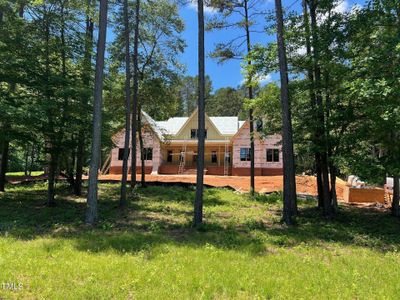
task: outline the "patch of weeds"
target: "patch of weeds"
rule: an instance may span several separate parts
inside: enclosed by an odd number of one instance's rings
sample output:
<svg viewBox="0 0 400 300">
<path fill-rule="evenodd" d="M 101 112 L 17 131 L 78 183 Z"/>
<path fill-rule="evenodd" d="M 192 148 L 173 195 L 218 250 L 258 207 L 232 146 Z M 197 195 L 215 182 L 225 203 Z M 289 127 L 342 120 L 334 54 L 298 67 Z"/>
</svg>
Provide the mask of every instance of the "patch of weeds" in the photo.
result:
<svg viewBox="0 0 400 300">
<path fill-rule="evenodd" d="M 248 220 L 246 220 L 243 225 L 249 230 L 261 230 L 265 229 L 265 225 L 263 221 L 262 220 L 250 219 Z"/>
<path fill-rule="evenodd" d="M 255 200 L 259 202 L 264 203 L 271 204 L 282 203 L 283 199 L 283 193 L 281 192 L 272 192 L 274 193 L 266 194 L 256 194 L 254 197 Z"/>
</svg>

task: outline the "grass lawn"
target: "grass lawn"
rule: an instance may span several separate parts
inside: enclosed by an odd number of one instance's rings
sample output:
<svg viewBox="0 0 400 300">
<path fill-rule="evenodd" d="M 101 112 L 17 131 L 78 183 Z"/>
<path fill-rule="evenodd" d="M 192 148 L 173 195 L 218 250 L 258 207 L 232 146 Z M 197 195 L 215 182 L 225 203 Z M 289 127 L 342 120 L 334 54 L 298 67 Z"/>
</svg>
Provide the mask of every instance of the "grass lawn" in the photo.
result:
<svg viewBox="0 0 400 300">
<path fill-rule="evenodd" d="M 24 177 L 25 175 L 23 171 L 21 172 L 10 172 L 6 173 L 6 176 L 19 177 Z M 31 174 L 31 176 L 39 176 L 44 174 L 44 172 L 42 171 L 32 171 Z"/>
<path fill-rule="evenodd" d="M 278 196 L 259 196 L 256 200 L 224 189 L 205 189 L 205 225 L 199 232 L 191 228 L 193 189 L 174 187 L 150 187 L 138 190 L 139 197 L 133 200 L 124 212 L 118 208 L 119 185 L 105 184 L 100 185 L 99 215 L 101 219 L 96 229 L 87 228 L 83 223 L 85 199 L 68 195 L 66 187 L 59 186 L 58 207 L 49 208 L 44 206 L 46 191 L 44 184 L 8 186 L 8 191 L 0 196 L 0 283 L 23 284 L 21 289 L 12 291 L 0 286 L 0 298 L 39 299 L 271 299 L 400 299 L 400 221 L 384 213 L 341 206 L 337 218 L 331 222 L 320 218 L 314 202 L 300 202 L 301 216 L 296 227 L 288 228 L 280 224 L 281 202 Z"/>
</svg>

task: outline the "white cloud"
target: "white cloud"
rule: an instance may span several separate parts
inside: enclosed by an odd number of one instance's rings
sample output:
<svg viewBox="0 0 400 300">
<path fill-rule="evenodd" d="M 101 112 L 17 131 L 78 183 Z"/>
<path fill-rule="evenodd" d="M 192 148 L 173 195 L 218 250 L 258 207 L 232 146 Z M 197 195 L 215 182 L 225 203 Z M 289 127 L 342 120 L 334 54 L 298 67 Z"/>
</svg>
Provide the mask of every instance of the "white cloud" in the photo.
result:
<svg viewBox="0 0 400 300">
<path fill-rule="evenodd" d="M 211 7 L 204 5 L 204 13 L 207 14 L 213 14 L 218 12 L 218 10 L 212 7 Z M 189 6 L 192 10 L 193 9 L 197 11 L 197 1 L 195 0 L 191 0 L 190 4 L 189 2 Z"/>
<path fill-rule="evenodd" d="M 266 74 L 268 75 L 263 75 L 258 78 L 259 79 L 259 83 L 262 85 L 264 85 L 271 82 L 272 80 L 272 75 L 270 74 Z"/>
<path fill-rule="evenodd" d="M 307 50 L 305 46 L 302 46 L 296 50 L 296 54 L 302 56 L 306 54 L 307 52 Z"/>
<path fill-rule="evenodd" d="M 265 85 L 273 81 L 272 76 L 271 74 L 267 74 L 265 75 L 258 75 L 257 78 L 255 78 L 261 86 Z M 246 84 L 246 80 L 244 77 L 240 82 L 239 84 L 241 85 L 245 85 Z"/>
<path fill-rule="evenodd" d="M 343 14 L 349 12 L 351 9 L 350 5 L 348 1 L 349 0 L 344 0 L 337 2 L 337 5 L 333 8 L 333 12 L 340 14 Z M 318 23 L 323 23 L 324 21 L 328 19 L 328 13 L 326 14 L 320 15 L 318 19 Z"/>
<path fill-rule="evenodd" d="M 348 12 L 350 10 L 350 6 L 347 0 L 343 0 L 345 1 L 342 1 L 333 9 L 335 12 L 343 14 L 344 13 Z"/>
</svg>

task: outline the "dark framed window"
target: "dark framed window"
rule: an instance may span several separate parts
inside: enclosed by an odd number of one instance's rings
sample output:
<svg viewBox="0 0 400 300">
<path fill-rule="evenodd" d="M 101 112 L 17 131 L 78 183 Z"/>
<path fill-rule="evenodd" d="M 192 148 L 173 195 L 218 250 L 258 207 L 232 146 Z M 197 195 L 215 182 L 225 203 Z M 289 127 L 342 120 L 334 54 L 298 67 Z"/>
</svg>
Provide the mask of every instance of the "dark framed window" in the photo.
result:
<svg viewBox="0 0 400 300">
<path fill-rule="evenodd" d="M 218 162 L 217 153 L 216 151 L 212 151 L 211 156 L 211 161 L 212 163 L 216 163 Z"/>
<path fill-rule="evenodd" d="M 198 137 L 198 129 L 191 129 L 191 139 L 197 139 Z M 207 138 L 207 129 L 205 129 L 205 138 Z"/>
<path fill-rule="evenodd" d="M 251 161 L 251 155 L 250 148 L 240 148 L 240 160 L 243 161 Z"/>
<path fill-rule="evenodd" d="M 173 151 L 172 150 L 168 150 L 167 162 L 171 163 L 173 160 Z"/>
<path fill-rule="evenodd" d="M 279 162 L 280 158 L 279 160 L 279 149 L 266 149 L 267 153 L 266 158 L 267 162 Z"/>
<path fill-rule="evenodd" d="M 144 153 L 144 160 L 150 161 L 151 159 L 152 161 L 153 155 L 153 148 L 144 148 L 143 151 L 144 149 L 143 153 L 144 151 L 143 155 Z"/>
<path fill-rule="evenodd" d="M 124 148 L 119 148 L 118 155 L 118 160 L 123 160 L 124 152 Z M 129 148 L 128 151 L 128 155 L 129 157 L 130 150 Z"/>
</svg>

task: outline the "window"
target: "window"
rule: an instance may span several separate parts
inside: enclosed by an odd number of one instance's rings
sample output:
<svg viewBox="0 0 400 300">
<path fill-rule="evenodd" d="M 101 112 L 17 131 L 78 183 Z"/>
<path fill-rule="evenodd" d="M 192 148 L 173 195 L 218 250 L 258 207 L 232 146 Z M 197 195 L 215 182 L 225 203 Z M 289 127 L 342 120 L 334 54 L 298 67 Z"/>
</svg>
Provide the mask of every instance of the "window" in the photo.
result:
<svg viewBox="0 0 400 300">
<path fill-rule="evenodd" d="M 119 148 L 118 155 L 118 160 L 123 160 L 124 154 L 124 148 Z M 128 155 L 129 157 L 130 150 L 129 148 L 128 151 Z"/>
<path fill-rule="evenodd" d="M 171 150 L 168 151 L 167 162 L 171 163 L 173 160 L 173 151 Z"/>
<path fill-rule="evenodd" d="M 250 161 L 251 159 L 251 157 L 250 148 L 240 148 L 240 160 L 243 161 Z"/>
<path fill-rule="evenodd" d="M 212 151 L 211 156 L 211 161 L 212 163 L 216 163 L 218 162 L 217 153 L 216 151 Z"/>
<path fill-rule="evenodd" d="M 198 137 L 198 129 L 191 129 L 191 139 L 197 139 Z M 207 129 L 205 129 L 205 138 L 207 138 Z"/>
<path fill-rule="evenodd" d="M 267 149 L 266 152 L 267 150 L 267 154 L 266 156 L 267 162 L 279 162 L 279 149 Z"/>
<path fill-rule="evenodd" d="M 143 150 L 144 160 L 152 160 L 153 153 L 153 149 L 151 148 L 144 148 Z"/>
</svg>

